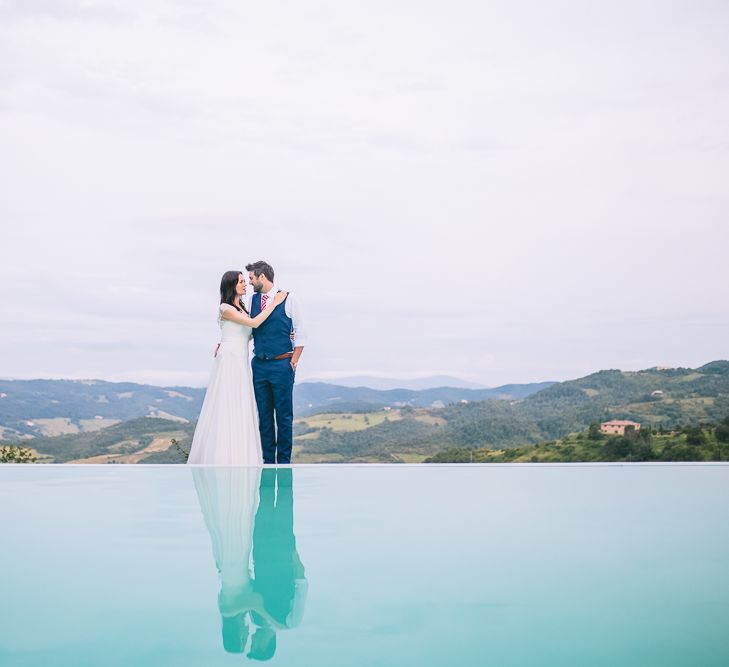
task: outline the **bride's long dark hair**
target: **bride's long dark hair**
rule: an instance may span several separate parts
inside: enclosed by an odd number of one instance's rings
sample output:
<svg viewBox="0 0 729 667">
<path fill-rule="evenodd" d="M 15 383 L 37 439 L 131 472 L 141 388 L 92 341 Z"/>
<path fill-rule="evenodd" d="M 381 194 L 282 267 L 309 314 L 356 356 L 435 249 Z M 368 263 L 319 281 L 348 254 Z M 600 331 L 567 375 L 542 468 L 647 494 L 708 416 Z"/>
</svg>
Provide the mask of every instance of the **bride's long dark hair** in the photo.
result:
<svg viewBox="0 0 729 667">
<path fill-rule="evenodd" d="M 241 311 L 241 310 L 248 314 L 248 311 L 238 296 L 236 290 L 239 278 L 244 273 L 241 271 L 226 271 L 221 278 L 220 289 L 220 304 L 226 303 Z"/>
</svg>

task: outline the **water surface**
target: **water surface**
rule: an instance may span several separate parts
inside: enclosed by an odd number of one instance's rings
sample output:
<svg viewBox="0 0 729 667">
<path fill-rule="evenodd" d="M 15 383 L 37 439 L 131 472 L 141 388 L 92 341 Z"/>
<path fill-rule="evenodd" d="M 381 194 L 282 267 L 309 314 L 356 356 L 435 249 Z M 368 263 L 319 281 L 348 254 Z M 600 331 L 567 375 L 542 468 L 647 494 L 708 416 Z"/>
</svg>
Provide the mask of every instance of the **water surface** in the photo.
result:
<svg viewBox="0 0 729 667">
<path fill-rule="evenodd" d="M 4 666 L 227 665 L 269 658 L 270 664 L 315 666 L 368 665 L 550 665 L 721 666 L 729 664 L 729 465 L 305 466 L 276 469 L 193 468 L 182 466 L 0 466 L 0 663 Z"/>
</svg>

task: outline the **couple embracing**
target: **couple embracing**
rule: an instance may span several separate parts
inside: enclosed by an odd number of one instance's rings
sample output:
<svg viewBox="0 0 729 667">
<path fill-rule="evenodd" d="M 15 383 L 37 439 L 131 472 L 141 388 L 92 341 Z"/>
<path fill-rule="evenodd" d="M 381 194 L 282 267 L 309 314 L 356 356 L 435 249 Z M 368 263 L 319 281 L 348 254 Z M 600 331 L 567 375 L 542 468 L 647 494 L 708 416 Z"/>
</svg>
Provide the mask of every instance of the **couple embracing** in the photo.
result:
<svg viewBox="0 0 729 667">
<path fill-rule="evenodd" d="M 218 322 L 221 330 L 221 341 L 216 349 L 213 367 L 188 459 L 189 464 L 234 465 L 289 464 L 291 459 L 293 432 L 293 391 L 295 372 L 304 344 L 301 316 L 294 299 L 286 292 L 278 290 L 274 285 L 274 270 L 268 263 L 260 261 L 246 266 L 249 282 L 255 292 L 248 308 L 246 277 L 241 271 L 227 271 L 221 279 Z M 249 342 L 252 336 L 254 345 L 253 361 L 249 362 Z"/>
</svg>

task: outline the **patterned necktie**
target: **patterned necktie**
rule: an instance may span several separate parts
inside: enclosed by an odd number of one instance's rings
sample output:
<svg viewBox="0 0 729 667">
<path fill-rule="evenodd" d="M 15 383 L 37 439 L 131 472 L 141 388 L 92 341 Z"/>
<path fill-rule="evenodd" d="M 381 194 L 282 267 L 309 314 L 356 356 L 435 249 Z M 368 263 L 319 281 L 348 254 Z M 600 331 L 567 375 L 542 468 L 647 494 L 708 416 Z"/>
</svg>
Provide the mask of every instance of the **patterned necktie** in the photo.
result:
<svg viewBox="0 0 729 667">
<path fill-rule="evenodd" d="M 265 293 L 261 298 L 261 310 L 263 310 L 266 308 L 266 304 L 268 299 L 268 297 Z"/>
</svg>

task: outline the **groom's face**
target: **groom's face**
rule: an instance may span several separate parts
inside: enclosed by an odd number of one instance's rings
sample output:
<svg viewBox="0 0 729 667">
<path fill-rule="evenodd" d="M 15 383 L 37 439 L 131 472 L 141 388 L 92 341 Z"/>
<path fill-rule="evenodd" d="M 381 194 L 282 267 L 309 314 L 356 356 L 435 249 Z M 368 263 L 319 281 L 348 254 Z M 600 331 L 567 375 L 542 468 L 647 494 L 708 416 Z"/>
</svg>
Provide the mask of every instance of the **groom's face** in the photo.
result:
<svg viewBox="0 0 729 667">
<path fill-rule="evenodd" d="M 249 281 L 255 292 L 259 292 L 263 289 L 263 285 L 260 277 L 256 277 L 252 270 L 249 274 Z"/>
</svg>

